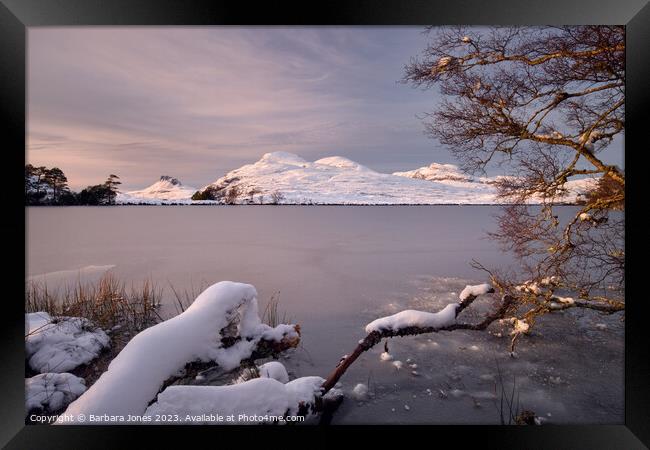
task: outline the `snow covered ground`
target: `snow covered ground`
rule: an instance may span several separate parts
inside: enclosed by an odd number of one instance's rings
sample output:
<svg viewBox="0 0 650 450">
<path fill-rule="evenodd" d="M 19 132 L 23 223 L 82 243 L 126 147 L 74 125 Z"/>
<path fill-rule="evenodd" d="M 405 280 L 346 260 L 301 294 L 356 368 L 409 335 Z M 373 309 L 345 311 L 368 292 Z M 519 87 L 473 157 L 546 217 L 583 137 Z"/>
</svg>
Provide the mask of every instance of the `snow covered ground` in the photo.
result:
<svg viewBox="0 0 650 450">
<path fill-rule="evenodd" d="M 42 373 L 30 378 L 25 379 L 25 389 L 26 413 L 43 413 L 47 414 L 59 412 L 63 408 L 81 395 L 86 389 L 85 380 L 68 373 Z"/>
<path fill-rule="evenodd" d="M 265 153 L 260 160 L 232 171 L 201 189 L 202 191 L 211 186 L 227 191 L 234 188 L 239 191 L 235 203 L 329 204 L 366 204 L 383 205 L 406 204 L 493 204 L 497 202 L 495 185 L 498 177 L 486 177 L 474 178 L 462 173 L 455 165 L 434 163 L 429 166 L 411 171 L 391 174 L 378 172 L 341 156 L 326 157 L 313 162 L 308 161 L 295 154 L 284 152 Z M 207 201 L 192 201 L 191 197 L 196 190 L 185 186 L 165 178 L 145 189 L 118 195 L 116 201 L 123 204 L 132 203 L 160 204 L 173 203 L 187 204 L 198 203 L 211 203 Z M 569 188 L 576 191 L 562 201 L 574 201 L 576 193 L 594 180 L 569 182 Z M 274 194 L 281 196 L 274 199 Z"/>
<path fill-rule="evenodd" d="M 285 384 L 272 378 L 260 377 L 239 384 L 224 386 L 170 386 L 158 395 L 157 401 L 147 408 L 145 415 L 150 417 L 165 416 L 171 417 L 178 416 L 179 422 L 191 424 L 256 424 L 270 422 L 269 416 L 275 418 L 298 415 L 300 404 L 313 404 L 315 397 L 320 396 L 320 387 L 325 380 L 317 376 L 299 378 Z M 225 417 L 232 414 L 236 420 L 226 422 Z"/>
<path fill-rule="evenodd" d="M 299 337 L 291 325 L 279 325 L 273 328 L 261 323 L 258 312 L 257 293 L 252 285 L 224 281 L 215 284 L 204 290 L 182 314 L 142 331 L 129 342 L 90 389 L 67 408 L 66 414 L 76 416 L 80 414 L 101 417 L 93 423 L 114 423 L 117 416 L 125 417 L 142 415 L 167 379 L 182 372 L 186 364 L 194 361 L 215 362 L 223 371 L 236 369 L 244 358 L 249 358 L 261 340 L 276 342 Z M 187 407 L 186 413 L 228 412 L 241 406 L 243 413 L 274 413 L 296 400 L 303 401 L 309 392 L 313 401 L 313 381 L 296 381 L 286 385 L 270 376 L 262 381 L 251 380 L 229 388 L 212 388 L 197 390 L 195 386 L 167 388 L 159 397 L 158 404 L 151 407 L 155 414 L 177 413 Z M 222 340 L 230 332 L 237 342 L 226 347 Z M 269 375 L 279 376 L 277 367 L 266 366 Z M 261 397 L 259 386 L 269 389 L 269 398 Z"/>
<path fill-rule="evenodd" d="M 42 312 L 26 313 L 26 335 L 25 339 L 26 349 L 26 357 L 32 370 L 42 373 L 52 372 L 61 373 L 71 370 L 96 358 L 102 350 L 108 346 L 110 342 L 108 335 L 101 329 L 93 326 L 87 319 L 75 317 L 52 318 L 48 313 Z"/>
</svg>

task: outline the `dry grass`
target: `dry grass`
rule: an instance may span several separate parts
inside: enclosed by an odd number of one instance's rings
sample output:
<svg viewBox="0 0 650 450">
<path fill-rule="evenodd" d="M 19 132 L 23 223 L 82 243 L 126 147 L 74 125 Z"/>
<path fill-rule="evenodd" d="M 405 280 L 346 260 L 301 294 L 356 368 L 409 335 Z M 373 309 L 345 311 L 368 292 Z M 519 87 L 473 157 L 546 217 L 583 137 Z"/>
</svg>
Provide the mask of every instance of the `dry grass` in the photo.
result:
<svg viewBox="0 0 650 450">
<path fill-rule="evenodd" d="M 193 283 L 189 289 L 184 289 L 183 291 L 177 290 L 169 281 L 168 283 L 171 290 L 174 296 L 174 305 L 176 309 L 177 314 L 180 314 L 186 310 L 193 302 L 198 296 L 202 292 L 208 287 L 207 283 L 204 281 L 202 281 L 198 288 L 195 287 Z"/>
<path fill-rule="evenodd" d="M 276 327 L 277 325 L 282 324 L 291 323 L 291 318 L 287 318 L 286 312 L 282 312 L 282 316 L 281 320 L 278 310 L 280 292 L 278 291 L 271 296 L 265 307 L 261 317 L 261 321 L 266 324 L 272 327 Z"/>
<path fill-rule="evenodd" d="M 164 290 L 148 279 L 138 285 L 133 284 L 128 287 L 117 279 L 110 271 L 95 283 L 83 283 L 79 280 L 76 284 L 67 286 L 61 290 L 50 290 L 45 282 L 31 281 L 26 282 L 26 313 L 44 311 L 53 316 L 63 316 L 84 317 L 102 328 L 107 329 L 120 325 L 130 331 L 140 331 L 164 319 L 158 313 Z M 184 312 L 208 285 L 203 281 L 197 286 L 193 285 L 188 289 L 179 290 L 169 283 L 169 288 L 173 295 L 174 306 L 178 315 Z M 261 318 L 262 322 L 274 327 L 282 323 L 289 323 L 286 313 L 278 313 L 279 291 L 273 294 L 265 306 Z"/>
<path fill-rule="evenodd" d="M 83 283 L 79 280 L 74 286 L 68 286 L 61 291 L 51 291 L 45 282 L 29 281 L 26 287 L 26 312 L 33 312 L 44 311 L 53 316 L 70 316 L 87 318 L 100 327 L 107 329 L 120 325 L 134 331 L 140 331 L 161 320 L 158 309 L 162 295 L 162 290 L 156 287 L 151 280 L 146 280 L 139 285 L 133 284 L 127 288 L 126 284 L 117 280 L 112 273 L 107 272 L 97 283 Z"/>
</svg>

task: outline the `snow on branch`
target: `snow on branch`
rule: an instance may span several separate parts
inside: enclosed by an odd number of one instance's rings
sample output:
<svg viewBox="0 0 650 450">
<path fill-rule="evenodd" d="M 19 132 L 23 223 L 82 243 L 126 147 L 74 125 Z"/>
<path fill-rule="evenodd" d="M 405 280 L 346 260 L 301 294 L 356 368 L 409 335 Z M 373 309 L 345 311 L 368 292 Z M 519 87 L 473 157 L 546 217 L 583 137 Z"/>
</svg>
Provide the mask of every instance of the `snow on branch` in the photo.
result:
<svg viewBox="0 0 650 450">
<path fill-rule="evenodd" d="M 474 285 L 467 285 L 460 294 L 459 297 L 461 301 L 465 301 L 473 296 L 475 298 L 481 295 L 485 295 L 485 294 L 494 292 L 494 290 L 490 284 L 484 283 L 486 284 Z"/>
<path fill-rule="evenodd" d="M 552 296 L 548 306 L 550 310 L 563 310 L 574 307 L 590 309 L 610 314 L 625 310 L 625 304 L 622 302 L 604 299 L 600 301 L 593 301 L 581 299 L 575 299 L 567 297 Z"/>
<path fill-rule="evenodd" d="M 265 349 L 280 350 L 297 346 L 300 338 L 299 326 L 283 325 L 273 328 L 261 322 L 258 311 L 257 293 L 253 285 L 224 281 L 211 286 L 201 293 L 187 310 L 179 315 L 145 330 L 134 337 L 110 364 L 107 371 L 80 397 L 67 408 L 67 414 L 122 415 L 142 415 L 149 404 L 156 396 L 166 380 L 179 374 L 187 364 L 196 361 L 217 363 L 224 371 L 232 370 L 261 347 Z"/>
<path fill-rule="evenodd" d="M 409 310 L 402 311 L 390 316 L 380 318 L 368 324 L 365 328 L 367 336 L 361 340 L 353 352 L 342 359 L 323 384 L 324 394 L 331 390 L 351 364 L 364 352 L 368 350 L 385 338 L 400 336 L 424 334 L 446 330 L 450 331 L 456 329 L 482 330 L 496 320 L 503 317 L 513 301 L 512 296 L 504 296 L 501 305 L 496 311 L 484 318 L 482 322 L 475 324 L 457 323 L 456 318 L 464 309 L 471 305 L 476 298 L 481 295 L 494 292 L 493 288 L 487 284 L 473 286 L 467 285 L 460 295 L 460 302 L 450 304 L 437 313 Z"/>
<path fill-rule="evenodd" d="M 368 333 L 388 331 L 395 332 L 405 328 L 413 327 L 424 328 L 440 328 L 455 324 L 456 311 L 460 304 L 458 303 L 453 303 L 448 305 L 440 311 L 436 313 L 432 313 L 413 310 L 405 310 L 390 316 L 377 319 L 366 326 L 364 330 Z"/>
</svg>

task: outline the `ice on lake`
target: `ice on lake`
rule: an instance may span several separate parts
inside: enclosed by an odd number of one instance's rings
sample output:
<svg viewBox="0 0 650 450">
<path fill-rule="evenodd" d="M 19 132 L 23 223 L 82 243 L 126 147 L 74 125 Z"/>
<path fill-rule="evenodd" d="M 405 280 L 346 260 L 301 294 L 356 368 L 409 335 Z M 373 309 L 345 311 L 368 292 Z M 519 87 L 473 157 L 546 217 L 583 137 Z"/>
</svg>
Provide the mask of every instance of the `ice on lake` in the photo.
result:
<svg viewBox="0 0 650 450">
<path fill-rule="evenodd" d="M 279 292 L 279 311 L 303 327 L 302 346 L 282 359 L 291 377 L 315 375 L 326 376 L 344 354 L 349 353 L 364 335 L 363 327 L 372 320 L 408 308 L 435 312 L 458 298 L 465 285 L 486 282 L 484 275 L 468 266 L 473 258 L 490 267 L 508 267 L 513 261 L 484 236 L 495 224 L 496 207 L 478 206 L 368 207 L 254 207 L 131 206 L 120 207 L 27 208 L 27 276 L 43 276 L 52 284 L 101 275 L 107 267 L 121 280 L 139 282 L 148 277 L 164 288 L 170 283 L 182 290 L 227 279 L 255 285 L 262 308 L 271 296 Z M 551 423 L 624 423 L 623 332 L 620 316 L 570 310 L 541 321 L 531 334 L 519 340 L 515 359 L 508 354 L 509 338 L 485 333 L 458 331 L 389 340 L 392 361 L 382 361 L 383 343 L 361 357 L 341 380 L 346 399 L 334 417 L 333 423 L 499 423 L 499 413 L 496 407 L 497 361 L 507 390 L 515 379 L 521 408 L 531 410 Z M 491 306 L 487 296 L 460 316 L 471 320 Z M 368 386 L 368 395 L 360 402 L 351 395 L 359 383 Z M 165 297 L 168 315 L 174 313 L 172 293 L 166 288 Z M 402 369 L 397 370 L 394 361 L 402 361 Z"/>
</svg>

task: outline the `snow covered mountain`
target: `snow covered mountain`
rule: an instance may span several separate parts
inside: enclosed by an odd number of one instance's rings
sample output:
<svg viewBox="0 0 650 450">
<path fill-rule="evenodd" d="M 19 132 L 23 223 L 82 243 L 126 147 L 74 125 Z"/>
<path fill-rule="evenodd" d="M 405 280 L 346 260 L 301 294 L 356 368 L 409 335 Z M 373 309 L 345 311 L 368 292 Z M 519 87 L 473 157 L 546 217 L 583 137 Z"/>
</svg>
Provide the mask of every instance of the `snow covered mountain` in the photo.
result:
<svg viewBox="0 0 650 450">
<path fill-rule="evenodd" d="M 462 172 L 456 165 L 448 164 L 440 164 L 434 162 L 428 166 L 405 172 L 394 172 L 393 175 L 430 181 L 452 181 L 467 182 L 472 181 L 472 177 Z"/>
<path fill-rule="evenodd" d="M 164 176 L 157 182 L 145 189 L 118 194 L 117 203 L 133 203 L 163 204 L 178 203 L 189 204 L 193 203 L 266 204 L 270 203 L 293 204 L 373 204 L 380 205 L 405 204 L 497 204 L 495 183 L 500 177 L 472 177 L 464 173 L 455 165 L 433 163 L 429 166 L 405 172 L 380 173 L 342 156 L 326 157 L 313 162 L 308 161 L 295 154 L 284 152 L 265 153 L 260 160 L 229 172 L 220 178 L 200 189 L 203 200 L 191 200 L 197 190 L 183 185 L 175 178 Z M 568 202 L 575 201 L 576 192 L 581 192 L 593 185 L 594 179 L 570 181 L 570 187 L 574 192 L 563 200 Z"/>
<path fill-rule="evenodd" d="M 159 180 L 148 187 L 137 191 L 131 191 L 124 193 L 118 193 L 116 200 L 117 203 L 148 203 L 177 202 L 189 202 L 192 196 L 197 190 L 192 187 L 183 185 L 178 179 L 170 176 L 162 175 Z"/>
<path fill-rule="evenodd" d="M 283 152 L 266 153 L 259 161 L 232 171 L 202 189 L 208 188 L 223 195 L 233 192 L 238 196 L 234 203 L 268 203 L 307 204 L 474 204 L 495 203 L 495 189 L 488 184 L 469 181 L 460 181 L 456 178 L 440 179 L 432 181 L 393 174 L 380 173 L 341 156 L 333 156 L 310 162 L 294 154 Z"/>
<path fill-rule="evenodd" d="M 462 172 L 457 165 L 433 163 L 428 166 L 405 172 L 394 172 L 393 175 L 429 181 L 441 182 L 450 185 L 463 186 L 469 189 L 472 189 L 479 184 L 495 186 L 497 182 L 509 177 L 503 175 L 491 177 L 473 177 Z M 567 180 L 564 186 L 568 191 L 562 199 L 563 202 L 572 203 L 576 202 L 581 195 L 596 187 L 597 179 L 589 178 Z"/>
</svg>

